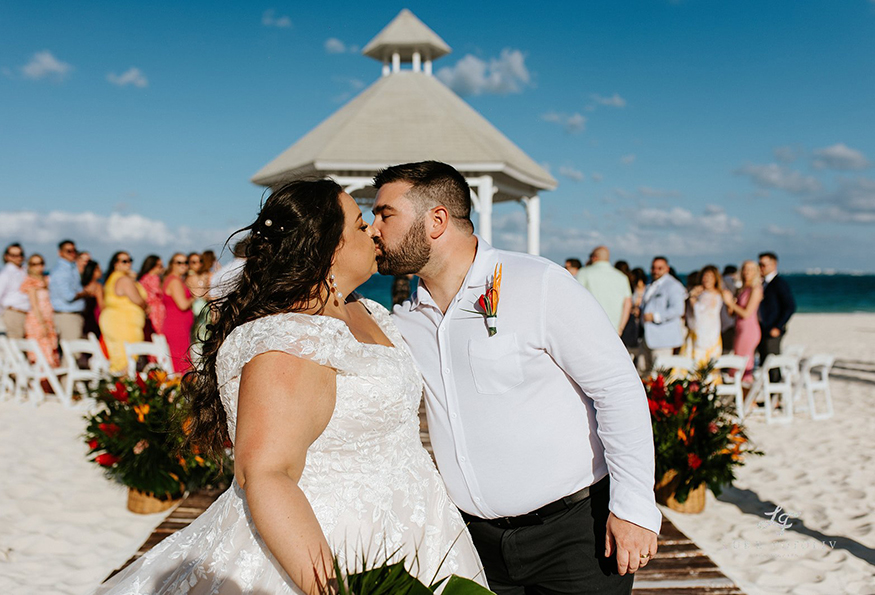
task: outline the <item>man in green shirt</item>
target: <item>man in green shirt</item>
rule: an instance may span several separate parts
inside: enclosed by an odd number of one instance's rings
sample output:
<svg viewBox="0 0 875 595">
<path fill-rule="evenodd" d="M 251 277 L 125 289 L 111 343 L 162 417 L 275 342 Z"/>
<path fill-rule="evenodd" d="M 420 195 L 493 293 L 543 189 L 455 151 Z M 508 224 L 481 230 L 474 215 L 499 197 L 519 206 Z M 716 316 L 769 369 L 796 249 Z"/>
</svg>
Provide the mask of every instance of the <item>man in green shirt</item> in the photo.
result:
<svg viewBox="0 0 875 595">
<path fill-rule="evenodd" d="M 592 257 L 592 263 L 580 270 L 577 276 L 578 281 L 588 290 L 592 293 L 596 300 L 602 307 L 616 330 L 621 334 L 629 318 L 632 306 L 630 281 L 627 276 L 612 266 L 610 262 L 610 253 L 608 247 L 600 246 L 593 250 Z"/>
</svg>

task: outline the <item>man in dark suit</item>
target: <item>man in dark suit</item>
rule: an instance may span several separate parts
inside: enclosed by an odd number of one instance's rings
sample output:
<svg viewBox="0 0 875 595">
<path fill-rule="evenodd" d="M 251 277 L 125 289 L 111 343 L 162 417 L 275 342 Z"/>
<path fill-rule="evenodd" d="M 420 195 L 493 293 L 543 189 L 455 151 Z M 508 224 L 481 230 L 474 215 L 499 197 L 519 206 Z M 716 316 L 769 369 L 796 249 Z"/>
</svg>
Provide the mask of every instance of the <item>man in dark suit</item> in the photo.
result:
<svg viewBox="0 0 875 595">
<path fill-rule="evenodd" d="M 786 324 L 797 308 L 789 285 L 785 279 L 779 275 L 777 269 L 778 259 L 776 254 L 772 252 L 764 252 L 759 255 L 759 266 L 763 281 L 763 298 L 759 308 L 759 319 L 762 337 L 758 350 L 762 363 L 769 354 L 780 354 L 781 348 L 781 340 L 786 330 Z M 770 375 L 772 382 L 780 382 L 780 373 L 774 369 Z"/>
</svg>

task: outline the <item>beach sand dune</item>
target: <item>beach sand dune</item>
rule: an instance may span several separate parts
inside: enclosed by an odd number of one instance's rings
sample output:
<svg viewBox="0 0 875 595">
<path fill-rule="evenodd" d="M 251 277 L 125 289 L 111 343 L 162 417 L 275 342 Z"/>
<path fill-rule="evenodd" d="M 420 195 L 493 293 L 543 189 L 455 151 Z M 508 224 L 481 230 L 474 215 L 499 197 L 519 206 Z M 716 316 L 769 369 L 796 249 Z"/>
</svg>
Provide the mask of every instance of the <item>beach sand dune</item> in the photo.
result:
<svg viewBox="0 0 875 595">
<path fill-rule="evenodd" d="M 767 426 L 761 421 L 750 422 L 750 435 L 766 456 L 753 458 L 739 471 L 737 484 L 717 499 L 710 495 L 704 514 L 684 515 L 667 511 L 669 518 L 704 550 L 737 584 L 750 594 L 875 594 L 875 343 L 875 314 L 795 315 L 784 345 L 805 344 L 808 353 L 831 352 L 840 359 L 832 377 L 836 417 L 815 423 L 802 412 L 790 426 Z M 56 593 L 76 595 L 88 593 L 115 568 L 125 562 L 167 514 L 140 516 L 126 511 L 126 490 L 104 479 L 99 469 L 86 461 L 87 448 L 80 438 L 85 426 L 80 413 L 71 412 L 52 402 L 36 408 L 7 402 L 0 405 L 0 592 L 5 595 Z M 782 509 L 772 521 L 768 515 L 778 507 Z"/>
<path fill-rule="evenodd" d="M 739 586 L 751 595 L 779 593 L 807 594 L 875 594 L 875 314 L 798 314 L 792 319 L 784 345 L 805 345 L 807 355 L 830 352 L 840 358 L 832 375 L 832 389 L 836 415 L 830 420 L 812 421 L 805 412 L 797 415 L 791 425 L 766 425 L 760 418 L 748 424 L 749 435 L 765 456 L 751 458 L 738 472 L 738 482 L 716 499 L 709 493 L 705 512 L 697 516 L 666 512 L 677 527 L 695 541 Z M 780 506 L 782 510 L 774 517 L 770 516 Z"/>
</svg>

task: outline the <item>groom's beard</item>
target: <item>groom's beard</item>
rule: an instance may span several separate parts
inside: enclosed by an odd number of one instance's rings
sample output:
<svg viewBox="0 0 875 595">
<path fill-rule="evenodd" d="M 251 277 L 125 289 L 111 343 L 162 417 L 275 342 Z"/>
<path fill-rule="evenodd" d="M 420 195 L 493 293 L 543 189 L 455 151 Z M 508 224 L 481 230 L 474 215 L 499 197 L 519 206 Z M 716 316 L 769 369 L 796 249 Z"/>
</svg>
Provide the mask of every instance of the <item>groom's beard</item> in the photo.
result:
<svg viewBox="0 0 875 595">
<path fill-rule="evenodd" d="M 390 249 L 379 237 L 375 241 L 379 249 L 377 257 L 378 270 L 380 274 L 390 275 L 416 274 L 429 262 L 431 248 L 426 236 L 424 220 L 420 220 L 412 225 L 398 246 Z"/>
</svg>

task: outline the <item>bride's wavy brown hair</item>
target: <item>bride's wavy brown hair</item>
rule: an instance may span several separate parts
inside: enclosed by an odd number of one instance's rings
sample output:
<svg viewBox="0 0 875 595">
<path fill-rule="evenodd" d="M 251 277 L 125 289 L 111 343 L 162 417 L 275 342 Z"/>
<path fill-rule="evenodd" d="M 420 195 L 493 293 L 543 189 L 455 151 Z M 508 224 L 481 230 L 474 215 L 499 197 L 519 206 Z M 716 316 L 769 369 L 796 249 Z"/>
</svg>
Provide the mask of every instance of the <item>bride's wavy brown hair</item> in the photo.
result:
<svg viewBox="0 0 875 595">
<path fill-rule="evenodd" d="M 234 233 L 248 232 L 244 266 L 231 291 L 210 304 L 213 323 L 208 325 L 208 334 L 202 345 L 201 357 L 195 368 L 183 377 L 183 393 L 191 405 L 191 420 L 188 426 L 187 447 L 219 461 L 229 438 L 226 415 L 220 399 L 216 368 L 219 349 L 233 330 L 242 324 L 273 314 L 306 310 L 315 307 L 320 311 L 324 308 L 328 293 L 328 278 L 334 254 L 340 244 L 344 227 L 344 213 L 339 199 L 342 189 L 334 180 L 299 180 L 288 183 L 274 191 L 264 203 L 254 223 Z"/>
</svg>

